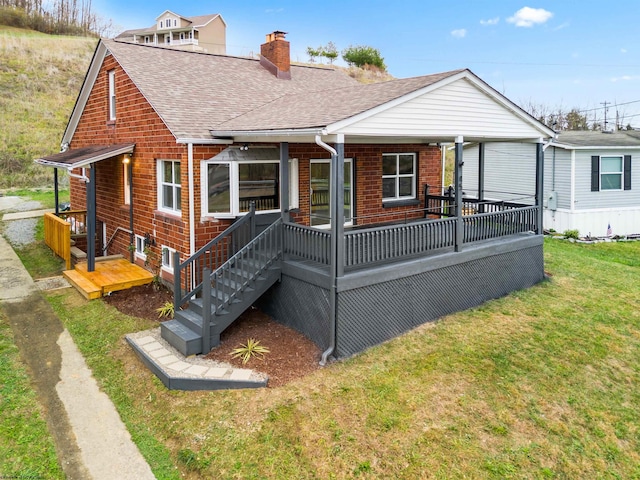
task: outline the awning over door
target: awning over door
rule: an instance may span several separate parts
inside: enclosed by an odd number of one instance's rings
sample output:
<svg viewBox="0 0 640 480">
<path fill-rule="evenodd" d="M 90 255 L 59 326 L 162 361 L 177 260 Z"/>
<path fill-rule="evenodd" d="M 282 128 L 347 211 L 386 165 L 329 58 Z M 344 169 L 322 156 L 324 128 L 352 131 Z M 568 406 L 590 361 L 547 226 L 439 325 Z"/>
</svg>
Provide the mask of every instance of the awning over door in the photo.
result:
<svg viewBox="0 0 640 480">
<path fill-rule="evenodd" d="M 124 154 L 132 154 L 136 144 L 130 143 L 125 144 L 120 144 L 105 146 L 93 146 L 75 149 L 71 149 L 63 152 L 35 159 L 36 163 L 49 167 L 70 169 L 85 167 L 90 164 Z"/>
</svg>

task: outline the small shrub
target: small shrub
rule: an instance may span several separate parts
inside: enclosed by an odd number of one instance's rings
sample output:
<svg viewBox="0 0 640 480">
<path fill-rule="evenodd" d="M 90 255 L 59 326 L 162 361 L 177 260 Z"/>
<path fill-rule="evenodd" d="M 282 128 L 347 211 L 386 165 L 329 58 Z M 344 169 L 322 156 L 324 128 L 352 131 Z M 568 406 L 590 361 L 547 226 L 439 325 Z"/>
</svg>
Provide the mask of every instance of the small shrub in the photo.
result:
<svg viewBox="0 0 640 480">
<path fill-rule="evenodd" d="M 262 359 L 266 353 L 269 353 L 270 351 L 267 347 L 260 345 L 259 341 L 252 338 L 249 338 L 245 344 L 233 350 L 230 354 L 233 358 L 241 358 L 243 366 L 254 356 L 258 357 Z"/>
<path fill-rule="evenodd" d="M 575 239 L 575 240 L 579 239 L 579 231 L 576 229 L 572 229 L 568 230 L 565 230 L 563 234 L 565 238 L 570 239 Z"/>
</svg>

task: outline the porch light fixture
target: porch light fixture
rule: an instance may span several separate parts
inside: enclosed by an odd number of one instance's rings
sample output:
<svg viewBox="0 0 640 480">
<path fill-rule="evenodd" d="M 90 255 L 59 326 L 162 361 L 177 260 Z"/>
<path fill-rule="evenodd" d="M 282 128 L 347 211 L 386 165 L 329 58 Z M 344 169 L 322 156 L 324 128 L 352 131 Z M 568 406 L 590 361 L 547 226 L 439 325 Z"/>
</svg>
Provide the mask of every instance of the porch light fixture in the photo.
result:
<svg viewBox="0 0 640 480">
<path fill-rule="evenodd" d="M 249 148 L 248 143 L 247 145 L 246 143 L 241 146 L 240 145 L 240 150 L 243 151 L 247 151 Z"/>
<path fill-rule="evenodd" d="M 123 158 L 122 163 L 125 164 L 125 165 L 130 163 L 131 159 L 130 154 L 125 154 Z"/>
</svg>

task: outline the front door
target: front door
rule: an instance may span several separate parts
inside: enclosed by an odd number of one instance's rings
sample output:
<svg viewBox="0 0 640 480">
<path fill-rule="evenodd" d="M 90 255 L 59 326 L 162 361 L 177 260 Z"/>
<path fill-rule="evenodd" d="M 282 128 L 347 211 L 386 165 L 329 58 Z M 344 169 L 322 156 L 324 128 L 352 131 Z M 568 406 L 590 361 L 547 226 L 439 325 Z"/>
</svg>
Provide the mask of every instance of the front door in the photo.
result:
<svg viewBox="0 0 640 480">
<path fill-rule="evenodd" d="M 330 160 L 311 160 L 310 169 L 310 196 L 311 200 L 310 221 L 311 226 L 326 227 L 330 226 L 330 199 L 331 164 Z M 344 217 L 345 225 L 351 225 L 353 221 L 352 214 L 353 197 L 352 180 L 352 159 L 344 159 Z"/>
</svg>

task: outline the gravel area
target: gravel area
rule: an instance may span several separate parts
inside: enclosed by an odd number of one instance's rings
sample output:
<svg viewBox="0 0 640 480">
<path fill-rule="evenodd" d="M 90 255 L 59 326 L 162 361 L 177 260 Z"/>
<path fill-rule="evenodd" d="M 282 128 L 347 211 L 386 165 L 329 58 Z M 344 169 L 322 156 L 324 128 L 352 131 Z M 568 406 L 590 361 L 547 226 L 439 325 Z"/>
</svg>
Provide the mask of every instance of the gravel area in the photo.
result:
<svg viewBox="0 0 640 480">
<path fill-rule="evenodd" d="M 27 219 L 22 219 L 7 221 L 6 220 L 3 233 L 11 245 L 18 247 L 23 247 L 35 241 L 35 231 L 38 220 L 37 218 L 29 218 Z M 15 196 L 2 196 L 0 199 L 0 212 L 24 212 L 34 210 L 38 210 L 42 208 L 40 202 L 30 200 Z"/>
</svg>

